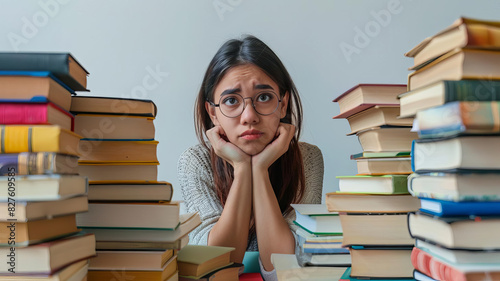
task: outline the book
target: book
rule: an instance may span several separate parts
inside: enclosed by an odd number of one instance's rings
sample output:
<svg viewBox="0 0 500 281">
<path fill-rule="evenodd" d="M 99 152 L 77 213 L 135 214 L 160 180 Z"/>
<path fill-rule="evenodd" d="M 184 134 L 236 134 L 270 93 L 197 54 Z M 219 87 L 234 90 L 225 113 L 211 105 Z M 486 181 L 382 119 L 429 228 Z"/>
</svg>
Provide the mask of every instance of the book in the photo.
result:
<svg viewBox="0 0 500 281">
<path fill-rule="evenodd" d="M 334 119 L 345 118 L 351 116 L 368 108 L 373 107 L 376 105 L 383 106 L 398 106 L 399 104 L 398 95 L 406 91 L 406 85 L 400 84 L 358 84 L 345 92 L 332 101 L 334 102 L 338 102 L 340 110 L 340 114 L 334 117 Z"/>
<path fill-rule="evenodd" d="M 439 245 L 431 243 L 418 239 L 417 238 L 415 246 L 421 250 L 426 252 L 448 263 L 453 264 L 491 264 L 495 263 L 500 264 L 500 250 L 490 250 L 486 251 L 480 250 L 468 250 L 452 249 L 448 249 Z"/>
<path fill-rule="evenodd" d="M 500 71 L 496 66 L 500 61 L 500 52 L 490 50 L 468 49 L 456 49 L 442 56 L 428 64 L 420 68 L 409 74 L 408 79 L 408 90 L 410 91 L 437 81 L 444 80 L 482 79 L 485 80 L 496 80 L 500 79 Z"/>
<path fill-rule="evenodd" d="M 87 178 L 76 175 L 10 175 L 0 177 L 0 186 L 8 187 L 10 182 L 15 182 L 15 197 L 16 201 L 44 201 L 57 200 L 86 194 L 87 188 Z M 8 188 L 0 188 L 0 202 L 8 202 L 9 192 Z"/>
<path fill-rule="evenodd" d="M 408 247 L 392 248 L 388 247 L 374 248 L 366 248 L 362 246 L 357 247 L 351 247 L 350 250 L 352 262 L 351 271 L 351 276 L 359 278 L 412 278 L 414 269 L 411 260 L 412 247 Z"/>
<path fill-rule="evenodd" d="M 48 71 L 72 89 L 76 91 L 89 91 L 86 89 L 87 83 L 87 77 L 89 73 L 81 66 L 71 54 L 67 53 L 28 53 L 6 52 L 0 52 L 0 71 Z"/>
<path fill-rule="evenodd" d="M 313 234 L 299 227 L 297 227 L 292 230 L 298 235 L 298 239 L 304 239 L 304 242 L 313 243 L 341 243 L 343 238 L 343 236 L 335 235 L 329 235 Z"/>
<path fill-rule="evenodd" d="M 50 275 L 67 266 L 75 262 L 95 256 L 95 240 L 93 235 L 76 235 L 48 242 L 26 247 L 19 247 L 15 248 L 15 259 L 20 262 L 15 263 L 15 274 L 9 271 L 10 266 L 8 262 L 0 263 L 0 273 L 4 275 L 16 275 L 27 274 Z M 7 247 L 0 247 L 0 255 L 6 256 L 12 253 L 11 248 Z"/>
<path fill-rule="evenodd" d="M 413 118 L 396 118 L 400 115 L 400 110 L 399 106 L 390 106 L 392 107 L 376 105 L 372 107 L 364 110 L 354 115 L 347 117 L 348 122 L 351 128 L 351 132 L 347 135 L 351 135 L 364 130 L 375 127 L 384 126 L 404 126 L 411 127 L 413 123 Z"/>
<path fill-rule="evenodd" d="M 230 256 L 234 248 L 229 247 L 194 245 L 187 245 L 178 252 L 178 267 L 180 276 L 190 277 L 197 279 L 209 273 L 226 266 L 231 265 Z"/>
<path fill-rule="evenodd" d="M 342 228 L 340 223 L 340 219 L 338 213 L 333 212 L 329 212 L 324 204 L 290 204 L 294 208 L 296 217 L 294 223 L 311 233 L 316 234 L 342 235 Z"/>
<path fill-rule="evenodd" d="M 158 162 L 157 155 L 156 156 L 158 141 L 125 141 L 103 140 L 94 139 L 90 140 L 86 139 L 82 139 L 79 143 L 79 151 L 82 151 L 79 161 L 79 163 L 113 162 Z"/>
<path fill-rule="evenodd" d="M 89 212 L 77 214 L 77 225 L 80 227 L 97 227 L 120 228 L 142 228 L 171 230 L 175 230 L 179 225 L 179 202 L 160 202 L 93 202 L 89 203 Z"/>
<path fill-rule="evenodd" d="M 347 267 L 338 267 L 316 266 L 312 266 L 302 267 L 298 264 L 297 259 L 294 254 L 280 254 L 272 253 L 271 256 L 271 261 L 276 271 L 277 276 L 279 281 L 284 280 L 297 280 L 298 276 L 302 280 L 336 280 L 342 275 L 346 268 Z"/>
<path fill-rule="evenodd" d="M 159 162 L 99 162 L 95 163 L 80 163 L 79 170 L 80 175 L 88 177 L 91 184 L 92 183 L 98 181 L 118 181 L 122 182 L 127 181 L 157 181 L 158 169 Z"/>
<path fill-rule="evenodd" d="M 438 57 L 457 48 L 500 49 L 499 37 L 500 27 L 500 22 L 496 21 L 487 21 L 461 17 L 454 22 L 451 26 L 431 37 L 428 37 L 411 50 L 404 55 L 414 58 L 414 65 L 418 66 Z"/>
<path fill-rule="evenodd" d="M 358 139 L 362 147 L 363 151 L 378 152 L 383 152 L 392 151 L 396 152 L 405 151 L 411 151 L 411 145 L 413 140 L 418 138 L 417 132 L 411 132 L 409 127 L 404 127 L 400 128 L 388 127 L 383 128 L 381 127 L 376 128 L 371 128 L 367 130 L 361 131 L 357 133 Z"/>
<path fill-rule="evenodd" d="M 440 281 L 438 280 L 434 279 L 418 271 L 419 270 L 414 270 L 414 272 L 413 276 L 415 280 L 420 281 Z"/>
<path fill-rule="evenodd" d="M 179 215 L 180 225 L 174 230 L 151 229 L 129 228 L 110 228 L 82 227 L 84 233 L 91 233 L 95 235 L 97 243 L 97 249 L 106 250 L 140 250 L 169 249 L 179 249 L 188 242 L 188 234 L 199 225 L 201 224 L 200 216 L 196 213 L 188 213 Z"/>
<path fill-rule="evenodd" d="M 171 184 L 163 181 L 157 182 L 131 182 L 127 181 L 123 182 L 117 181 L 111 181 L 107 182 L 96 182 L 89 184 L 88 196 L 89 200 L 96 201 L 125 201 L 129 200 L 140 201 L 171 201 L 173 193 L 173 188 Z"/>
<path fill-rule="evenodd" d="M 367 193 L 355 193 L 333 192 L 325 194 L 325 201 L 329 211 L 353 213 L 367 213 L 371 212 L 376 213 L 399 213 L 415 211 L 420 207 L 420 203 L 419 199 L 412 196 L 404 194 L 398 195 L 373 194 Z"/>
<path fill-rule="evenodd" d="M 414 141 L 412 149 L 412 163 L 414 172 L 425 173 L 425 172 L 448 171 L 495 171 L 500 169 L 500 163 L 497 158 L 500 158 L 500 150 L 497 149 L 500 144 L 500 136 L 460 136 L 455 138 L 433 139 L 419 139 Z"/>
<path fill-rule="evenodd" d="M 45 219 L 84 212 L 88 211 L 88 200 L 86 196 L 78 196 L 61 200 L 31 202 L 21 201 L 17 201 L 15 205 L 15 212 L 9 212 L 9 202 L 0 202 L 0 221 L 18 220 L 16 222 L 24 222 L 42 219 Z"/>
<path fill-rule="evenodd" d="M 421 207 L 419 210 L 422 212 L 428 213 L 432 215 L 443 217 L 462 216 L 500 216 L 500 201 L 472 202 L 462 201 L 464 202 L 456 202 L 434 199 L 424 198 L 420 198 L 421 203 Z"/>
<path fill-rule="evenodd" d="M 239 274 L 243 271 L 244 265 L 240 263 L 234 263 L 215 271 L 209 273 L 203 276 L 198 279 L 194 279 L 182 276 L 179 277 L 179 281 L 190 281 L 194 280 L 209 281 L 239 281 Z"/>
<path fill-rule="evenodd" d="M 415 116 L 418 111 L 442 105 L 456 101 L 468 101 L 472 102 L 487 101 L 500 101 L 500 97 L 497 93 L 500 89 L 500 81 L 487 79 L 482 80 L 480 79 L 474 80 L 465 79 L 457 81 L 447 80 L 437 81 L 402 94 L 399 96 L 400 102 L 400 117 L 410 117 Z"/>
<path fill-rule="evenodd" d="M 348 249 L 343 249 L 348 252 L 336 253 L 332 254 L 330 253 L 316 253 L 310 256 L 310 259 L 305 262 L 302 266 L 321 266 L 340 267 L 344 267 L 351 266 L 352 260 Z"/>
<path fill-rule="evenodd" d="M 53 152 L 37 152 L 35 153 L 25 152 L 18 153 L 0 154 L 0 176 L 5 176 L 9 174 L 9 172 L 18 175 L 31 175 L 54 174 L 71 174 L 75 175 L 79 173 L 78 162 L 78 157 L 72 155 L 60 154 Z"/>
<path fill-rule="evenodd" d="M 102 251 L 100 250 L 96 252 L 97 256 L 89 260 L 89 270 L 106 270 L 115 269 L 138 270 L 161 270 L 164 266 L 174 255 L 174 250 L 168 249 L 169 250 L 153 251 Z"/>
<path fill-rule="evenodd" d="M 381 176 L 336 176 L 339 180 L 339 190 L 342 192 L 360 193 L 383 194 L 408 194 L 407 185 L 407 175 L 383 175 Z"/>
<path fill-rule="evenodd" d="M 70 111 L 75 114 L 89 113 L 98 114 L 112 114 L 136 116 L 156 117 L 157 112 L 157 108 L 153 101 L 142 99 L 129 99 L 113 97 L 83 96 L 73 96 L 72 98 Z"/>
<path fill-rule="evenodd" d="M 153 117 L 134 116 L 106 114 L 75 114 L 75 133 L 81 135 L 85 138 L 93 138 L 97 137 L 92 134 L 98 127 L 98 139 L 130 140 L 154 140 L 155 133 L 155 129 L 153 121 Z"/>
<path fill-rule="evenodd" d="M 358 281 L 367 280 L 367 278 L 359 278 L 351 277 L 351 267 L 348 267 L 342 275 L 339 280 L 340 281 Z M 386 279 L 382 278 L 377 278 L 373 280 L 382 281 L 411 281 L 415 279 L 401 278 L 403 279 L 395 278 L 390 278 Z"/>
<path fill-rule="evenodd" d="M 0 280 L 5 281 L 17 281 L 21 280 L 26 281 L 79 281 L 86 280 L 88 269 L 88 260 L 83 260 L 71 264 L 65 267 L 51 275 L 25 275 L 21 274 L 7 275 L 0 276 Z"/>
<path fill-rule="evenodd" d="M 409 157 L 410 155 L 410 151 L 394 152 L 390 151 L 382 152 L 369 152 L 366 151 L 351 155 L 350 158 L 352 160 L 364 159 L 379 158 L 390 158 Z"/>
<path fill-rule="evenodd" d="M 496 173 L 429 173 L 427 174 L 413 174 L 408 177 L 408 189 L 411 194 L 416 197 L 431 198 L 452 201 L 500 201 L 500 191 L 498 188 L 498 183 L 500 179 L 500 174 Z"/>
<path fill-rule="evenodd" d="M 78 145 L 81 137 L 72 132 L 55 125 L 7 125 L 5 126 L 0 126 L 0 140 L 1 146 L 0 153 L 40 152 L 55 152 L 72 155 L 78 155 Z"/>
<path fill-rule="evenodd" d="M 423 110 L 417 113 L 417 117 L 419 128 L 418 134 L 420 138 L 438 138 L 454 136 L 465 134 L 500 134 L 500 102 L 481 102 L 475 101 L 473 102 L 453 102 L 440 106 Z"/>
<path fill-rule="evenodd" d="M 500 248 L 500 243 L 497 238 L 497 230 L 500 226 L 500 219 L 498 216 L 494 217 L 487 216 L 481 217 L 441 217 L 435 216 L 421 212 L 410 213 L 408 219 L 408 225 L 411 236 L 415 238 L 436 243 L 448 248 L 475 249 L 496 249 Z"/>
<path fill-rule="evenodd" d="M 89 269 L 88 274 L 88 278 L 91 280 L 101 281 L 118 280 L 134 280 L 154 281 L 159 280 L 166 280 L 172 276 L 177 273 L 177 257 L 173 256 L 162 267 L 158 269 L 152 270 L 139 270 L 129 269 L 123 266 L 121 266 L 105 269 L 93 270 Z"/>
<path fill-rule="evenodd" d="M 240 275 L 239 278 L 240 281 L 263 281 L 262 277 L 260 273 L 244 273 Z"/>
<path fill-rule="evenodd" d="M 411 254 L 411 260 L 414 268 L 432 278 L 439 280 L 468 280 L 472 281 L 489 280 L 498 280 L 500 277 L 500 265 L 496 264 L 472 264 L 466 265 L 450 264 L 417 248 L 414 248 Z"/>
<path fill-rule="evenodd" d="M 4 100 L 0 100 L 0 124 L 7 125 L 57 125 L 66 130 L 73 131 L 73 122 L 74 118 L 72 114 L 51 102 L 49 101 L 44 103 L 32 102 L 7 102 Z"/>
<path fill-rule="evenodd" d="M 408 232 L 407 219 L 407 213 L 378 213 L 356 214 L 349 214 L 341 213 L 340 217 L 344 233 L 343 240 L 343 246 L 354 245 L 395 245 L 413 245 L 414 241 Z"/>
<path fill-rule="evenodd" d="M 358 175 L 379 175 L 402 174 L 412 174 L 411 161 L 411 157 L 399 157 L 391 158 L 385 157 L 383 158 L 368 158 L 356 159 Z"/>
</svg>

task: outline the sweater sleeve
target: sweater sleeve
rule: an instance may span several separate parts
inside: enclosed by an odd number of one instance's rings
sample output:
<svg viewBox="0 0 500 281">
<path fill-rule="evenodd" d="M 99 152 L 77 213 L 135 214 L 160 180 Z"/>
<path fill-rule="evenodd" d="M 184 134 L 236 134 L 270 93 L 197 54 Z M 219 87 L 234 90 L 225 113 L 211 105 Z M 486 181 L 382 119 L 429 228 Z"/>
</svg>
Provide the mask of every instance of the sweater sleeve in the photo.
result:
<svg viewBox="0 0 500 281">
<path fill-rule="evenodd" d="M 213 176 L 210 163 L 209 151 L 201 145 L 197 145 L 186 150 L 180 157 L 178 163 L 178 178 L 183 199 L 185 203 L 187 212 L 197 212 L 200 216 L 202 223 L 189 234 L 190 244 L 201 245 L 207 245 L 208 236 L 212 228 L 219 219 L 223 208 L 216 194 L 213 181 Z"/>
</svg>

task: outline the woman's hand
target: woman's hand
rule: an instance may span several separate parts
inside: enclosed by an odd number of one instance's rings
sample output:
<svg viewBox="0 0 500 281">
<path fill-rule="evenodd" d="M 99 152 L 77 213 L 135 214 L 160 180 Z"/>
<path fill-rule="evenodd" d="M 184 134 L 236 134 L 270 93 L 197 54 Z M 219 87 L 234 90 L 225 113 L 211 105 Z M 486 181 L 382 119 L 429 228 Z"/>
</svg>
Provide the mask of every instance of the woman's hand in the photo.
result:
<svg viewBox="0 0 500 281">
<path fill-rule="evenodd" d="M 269 144 L 265 147 L 263 151 L 256 155 L 252 156 L 252 169 L 263 169 L 267 170 L 272 164 L 288 150 L 291 141 L 294 135 L 295 131 L 295 126 L 290 124 L 280 123 L 276 134 L 276 138 Z"/>
<path fill-rule="evenodd" d="M 229 163 L 235 168 L 235 165 L 246 163 L 250 163 L 251 159 L 250 155 L 247 154 L 238 147 L 227 140 L 224 130 L 221 126 L 216 126 L 206 131 L 206 134 L 216 154 L 223 159 Z"/>
</svg>

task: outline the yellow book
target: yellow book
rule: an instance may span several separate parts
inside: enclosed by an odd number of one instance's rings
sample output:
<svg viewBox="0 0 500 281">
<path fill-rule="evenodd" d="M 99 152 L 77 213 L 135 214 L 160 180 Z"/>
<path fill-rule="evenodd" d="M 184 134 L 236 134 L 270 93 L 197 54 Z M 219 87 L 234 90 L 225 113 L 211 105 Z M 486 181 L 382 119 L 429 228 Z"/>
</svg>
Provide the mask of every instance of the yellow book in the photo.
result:
<svg viewBox="0 0 500 281">
<path fill-rule="evenodd" d="M 80 136 L 72 132 L 55 125 L 39 125 L 37 126 L 13 125 L 7 126 L 0 126 L 0 145 L 1 143 L 0 153 L 42 152 L 55 152 L 73 155 L 79 155 L 78 151 L 78 147 Z"/>
<path fill-rule="evenodd" d="M 230 255 L 234 248 L 230 247 L 209 246 L 199 245 L 187 245 L 178 252 L 178 259 L 179 275 L 192 278 L 197 279 L 211 272 L 231 264 Z"/>
</svg>

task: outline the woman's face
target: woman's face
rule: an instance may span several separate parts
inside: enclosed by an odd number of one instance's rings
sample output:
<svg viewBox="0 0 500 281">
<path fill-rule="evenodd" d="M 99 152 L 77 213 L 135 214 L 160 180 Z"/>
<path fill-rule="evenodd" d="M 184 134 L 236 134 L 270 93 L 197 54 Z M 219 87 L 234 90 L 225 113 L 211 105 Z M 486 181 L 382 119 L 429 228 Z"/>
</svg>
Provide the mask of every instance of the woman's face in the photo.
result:
<svg viewBox="0 0 500 281">
<path fill-rule="evenodd" d="M 276 83 L 258 67 L 252 64 L 246 64 L 231 68 L 223 77 L 215 88 L 213 101 L 215 104 L 222 103 L 221 96 L 227 97 L 229 93 L 236 93 L 245 98 L 245 107 L 241 115 L 234 118 L 227 117 L 222 113 L 220 109 L 213 106 L 206 102 L 206 109 L 210 116 L 214 125 L 221 126 L 228 141 L 234 144 L 246 153 L 250 155 L 255 155 L 261 152 L 269 143 L 273 141 L 280 123 L 280 119 L 285 117 L 288 101 L 288 93 L 283 97 L 276 110 L 270 115 L 261 115 L 255 111 L 249 98 L 253 98 L 254 102 L 258 95 L 260 100 L 265 100 L 267 95 L 264 93 L 274 93 L 279 97 L 279 89 Z M 226 103 L 230 104 L 234 102 L 227 99 Z"/>
</svg>

